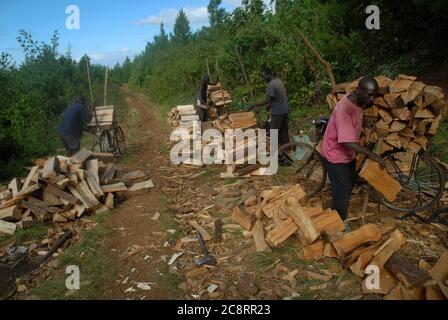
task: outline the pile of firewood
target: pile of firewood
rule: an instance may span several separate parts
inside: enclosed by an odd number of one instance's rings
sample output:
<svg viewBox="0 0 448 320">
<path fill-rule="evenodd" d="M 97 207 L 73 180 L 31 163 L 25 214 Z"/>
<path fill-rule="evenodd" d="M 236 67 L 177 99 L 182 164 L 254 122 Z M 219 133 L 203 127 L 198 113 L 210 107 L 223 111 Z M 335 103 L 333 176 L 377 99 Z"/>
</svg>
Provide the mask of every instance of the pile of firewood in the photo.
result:
<svg viewBox="0 0 448 320">
<path fill-rule="evenodd" d="M 175 128 L 180 126 L 188 128 L 192 126 L 193 121 L 199 121 L 199 117 L 194 106 L 195 105 L 182 105 L 171 109 L 171 110 L 168 116 L 168 124 Z"/>
<path fill-rule="evenodd" d="M 302 247 L 302 251 L 299 255 L 305 260 L 311 260 L 323 257 L 339 259 L 345 268 L 349 268 L 354 274 L 364 279 L 363 284 L 363 292 L 367 294 L 373 293 L 384 295 L 384 299 L 448 299 L 448 252 L 445 252 L 433 267 L 422 259 L 419 266 L 398 252 L 407 241 L 403 233 L 396 229 L 396 223 L 392 221 L 381 225 L 367 224 L 352 232 L 346 233 L 344 224 L 337 212 L 314 206 L 302 206 L 300 202 L 306 195 L 298 184 L 292 187 L 275 187 L 262 191 L 259 198 L 254 196 L 246 200 L 244 204 L 237 206 L 233 209 L 232 218 L 246 229 L 245 233 L 254 239 L 256 250 L 260 252 L 267 251 L 279 246 L 294 235 Z M 378 267 L 380 279 L 380 287 L 371 289 L 366 283 L 367 276 L 366 269 L 371 265 Z"/>
<path fill-rule="evenodd" d="M 216 85 L 209 85 L 208 88 L 208 99 L 211 104 L 216 107 L 220 107 L 228 105 L 232 103 L 232 97 L 228 91 L 224 90 L 221 84 L 217 83 Z"/>
<path fill-rule="evenodd" d="M 233 159 L 236 160 L 239 153 L 243 154 L 244 160 L 244 164 L 230 165 L 227 166 L 227 172 L 221 175 L 222 178 L 253 176 L 263 175 L 263 170 L 260 165 L 255 160 L 255 163 L 251 163 L 255 155 L 253 154 L 249 155 L 249 151 L 251 147 L 257 152 L 257 141 L 250 141 L 246 137 L 243 142 L 237 143 L 236 135 L 227 137 L 234 139 L 234 147 L 232 151 Z M 240 129 L 244 131 L 250 129 L 254 129 L 255 135 L 257 138 L 259 134 L 257 121 L 253 112 L 236 112 L 238 113 L 233 113 L 219 117 L 215 122 L 216 127 L 222 132 L 223 136 L 227 129 L 231 129 L 236 130 Z M 269 147 L 269 141 L 267 141 L 267 151 Z"/>
<path fill-rule="evenodd" d="M 400 149 L 412 154 L 418 153 L 422 149 L 427 150 L 430 138 L 435 135 L 446 114 L 447 104 L 441 87 L 426 85 L 413 76 L 399 75 L 397 79 L 393 80 L 383 76 L 376 77 L 380 87 L 380 95 L 375 99 L 372 107 L 364 110 L 364 129 L 361 142 L 380 155 L 388 151 Z M 359 80 L 352 82 L 340 84 L 333 89 L 333 93 L 327 96 L 327 101 L 331 109 L 334 109 L 335 105 L 343 96 L 356 90 Z"/>
<path fill-rule="evenodd" d="M 70 158 L 59 156 L 55 156 L 36 161 L 36 166 L 32 167 L 27 177 L 23 179 L 16 178 L 11 181 L 8 186 L 2 186 L 0 196 L 0 234 L 13 235 L 17 229 L 26 228 L 40 222 L 51 220 L 56 223 L 64 223 L 75 220 L 90 212 L 96 213 L 106 211 L 114 208 L 114 195 L 118 192 L 131 192 L 154 187 L 152 181 L 147 178 L 146 174 L 140 171 L 125 173 L 120 166 L 112 162 L 115 157 L 111 154 L 93 153 L 84 149 Z"/>
<path fill-rule="evenodd" d="M 257 121 L 253 112 L 238 112 L 224 115 L 220 117 L 216 120 L 216 127 L 224 134 L 226 129 L 231 129 L 235 130 L 240 129 L 244 130 L 249 129 L 254 129 L 258 127 Z"/>
</svg>

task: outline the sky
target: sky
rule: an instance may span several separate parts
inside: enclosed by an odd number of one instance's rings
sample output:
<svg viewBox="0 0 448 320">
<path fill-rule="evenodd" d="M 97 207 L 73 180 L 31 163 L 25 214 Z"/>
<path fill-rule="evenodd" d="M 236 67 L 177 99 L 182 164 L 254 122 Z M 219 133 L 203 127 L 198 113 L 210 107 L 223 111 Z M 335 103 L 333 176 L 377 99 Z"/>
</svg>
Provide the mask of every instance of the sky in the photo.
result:
<svg viewBox="0 0 448 320">
<path fill-rule="evenodd" d="M 154 36 L 159 33 L 161 21 L 165 24 L 166 32 L 171 32 L 178 12 L 182 7 L 189 18 L 191 28 L 195 30 L 208 25 L 207 7 L 209 0 L 68 0 L 0 0 L 0 52 L 9 52 L 18 65 L 23 59 L 23 54 L 17 39 L 20 28 L 32 34 L 34 40 L 49 42 L 55 29 L 59 32 L 60 40 L 59 52 L 64 53 L 71 47 L 72 57 L 77 60 L 85 54 L 89 55 L 94 63 L 112 66 L 118 62 L 122 63 L 127 56 L 132 58 L 144 49 L 148 41 L 152 41 Z M 67 30 L 66 21 L 70 17 L 72 12 L 66 13 L 66 8 L 73 4 L 79 8 L 79 29 Z M 241 4 L 241 0 L 222 0 L 222 5 L 227 11 L 231 11 Z"/>
</svg>

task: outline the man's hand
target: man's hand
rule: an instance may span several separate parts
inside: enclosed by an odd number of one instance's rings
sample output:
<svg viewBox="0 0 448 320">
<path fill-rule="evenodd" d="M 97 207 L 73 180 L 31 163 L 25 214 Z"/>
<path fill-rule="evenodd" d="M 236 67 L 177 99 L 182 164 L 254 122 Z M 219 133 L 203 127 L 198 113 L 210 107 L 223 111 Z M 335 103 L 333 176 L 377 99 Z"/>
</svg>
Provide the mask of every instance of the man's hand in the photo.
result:
<svg viewBox="0 0 448 320">
<path fill-rule="evenodd" d="M 379 163 L 380 168 L 384 170 L 386 167 L 384 162 L 381 157 L 365 147 L 360 145 L 357 143 L 343 143 L 343 145 L 347 148 L 356 152 L 357 153 L 361 153 L 366 155 L 371 159 Z"/>
<path fill-rule="evenodd" d="M 377 162 L 378 162 L 379 165 L 382 170 L 386 169 L 386 167 L 385 163 L 382 158 L 378 155 L 376 154 L 372 154 L 369 158 Z"/>
</svg>

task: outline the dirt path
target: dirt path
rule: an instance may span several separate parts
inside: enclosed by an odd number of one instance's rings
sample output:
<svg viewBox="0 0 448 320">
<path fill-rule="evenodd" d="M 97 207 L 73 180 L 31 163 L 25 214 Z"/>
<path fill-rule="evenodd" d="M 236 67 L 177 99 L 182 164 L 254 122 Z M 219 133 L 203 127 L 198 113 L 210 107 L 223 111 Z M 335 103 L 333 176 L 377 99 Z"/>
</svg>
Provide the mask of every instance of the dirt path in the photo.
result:
<svg viewBox="0 0 448 320">
<path fill-rule="evenodd" d="M 105 244 L 106 249 L 117 263 L 118 269 L 115 281 L 106 294 L 107 299 L 245 299 L 256 296 L 260 299 L 281 299 L 296 292 L 298 288 L 294 289 L 288 286 L 277 272 L 291 271 L 298 268 L 302 262 L 297 259 L 297 243 L 291 242 L 272 254 L 255 254 L 252 237 L 245 238 L 240 226 L 235 224 L 230 217 L 233 207 L 253 195 L 257 195 L 265 187 L 271 186 L 273 182 L 271 177 L 237 180 L 232 179 L 224 180 L 219 178 L 219 173 L 225 171 L 223 166 L 201 168 L 172 165 L 169 160 L 169 129 L 163 126 L 156 116 L 155 106 L 147 97 L 126 90 L 129 124 L 128 135 L 133 144 L 129 153 L 131 158 L 122 160 L 125 169 L 141 169 L 150 176 L 156 187 L 145 194 L 133 196 L 116 210 L 106 225 L 114 231 Z M 190 214 L 197 219 L 209 230 L 214 230 L 213 220 L 222 219 L 224 226 L 222 242 L 214 240 L 208 243 L 209 250 L 219 261 L 217 268 L 210 268 L 206 274 L 192 279 L 185 276 L 189 271 L 195 270 L 193 258 L 201 253 L 197 242 L 183 244 L 178 240 L 194 231 L 188 224 Z M 167 263 L 174 254 L 181 251 L 185 254 L 170 267 Z M 334 263 L 326 265 L 314 266 L 338 273 L 339 267 Z M 209 285 L 215 285 L 220 288 L 214 293 L 206 292 Z M 148 285 L 152 288 L 146 291 L 138 287 L 139 282 Z M 160 218 L 156 221 L 151 219 L 156 213 L 160 213 Z M 341 292 L 343 297 L 353 293 Z M 305 281 L 304 286 L 309 284 Z"/>
<path fill-rule="evenodd" d="M 159 169 L 165 165 L 169 159 L 161 155 L 161 146 L 165 141 L 167 136 L 157 120 L 154 111 L 154 106 L 145 96 L 133 94 L 126 89 L 126 101 L 129 120 L 128 131 L 133 143 L 130 147 L 132 154 L 130 159 L 124 159 L 123 167 L 135 170 L 141 170 L 150 176 L 156 187 L 148 192 L 140 195 L 134 195 L 116 210 L 107 224 L 113 231 L 105 246 L 118 263 L 117 282 L 113 284 L 108 296 L 115 299 L 171 299 L 175 294 L 173 286 L 167 288 L 166 263 L 160 258 L 168 255 L 170 250 L 165 247 L 166 233 L 161 227 L 159 221 L 151 219 L 157 212 L 164 211 L 166 201 L 159 188 L 163 183 L 163 171 Z M 137 282 L 149 285 L 152 289 L 147 291 L 137 288 Z M 124 292 L 131 287 L 137 292 Z"/>
</svg>

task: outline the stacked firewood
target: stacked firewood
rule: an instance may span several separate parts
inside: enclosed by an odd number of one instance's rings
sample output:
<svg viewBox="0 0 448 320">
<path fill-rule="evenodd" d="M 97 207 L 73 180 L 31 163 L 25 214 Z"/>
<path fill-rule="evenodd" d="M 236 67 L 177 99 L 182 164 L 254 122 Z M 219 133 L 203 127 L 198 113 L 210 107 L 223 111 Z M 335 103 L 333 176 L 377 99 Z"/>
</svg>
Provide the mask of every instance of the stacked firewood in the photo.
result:
<svg viewBox="0 0 448 320">
<path fill-rule="evenodd" d="M 242 154 L 244 160 L 242 164 L 232 165 L 227 165 L 227 173 L 222 174 L 222 178 L 235 177 L 241 177 L 253 175 L 256 176 L 263 175 L 263 168 L 257 163 L 256 158 L 258 150 L 258 140 L 251 140 L 245 137 L 244 141 L 237 141 L 237 134 L 227 136 L 228 139 L 234 139 L 232 154 L 234 160 L 239 159 L 238 155 Z M 223 136 L 227 129 L 231 129 L 236 130 L 240 129 L 244 131 L 250 129 L 254 129 L 255 137 L 256 139 L 259 135 L 259 130 L 256 118 L 253 112 L 238 112 L 219 117 L 215 122 L 216 127 L 222 132 Z M 269 150 L 269 139 L 266 143 L 266 150 Z M 249 150 L 255 150 L 255 154 L 249 154 Z"/>
<path fill-rule="evenodd" d="M 368 294 L 381 294 L 385 300 L 411 299 L 415 300 L 434 299 L 441 300 L 448 299 L 448 251 L 442 251 L 437 262 L 433 266 L 421 258 L 418 265 L 408 258 L 401 252 L 407 242 L 405 235 L 397 228 L 397 224 L 393 219 L 381 224 L 366 224 L 351 232 L 345 232 L 344 223 L 336 211 L 325 210 L 319 205 L 304 204 L 305 194 L 299 185 L 274 187 L 262 191 L 259 197 L 253 196 L 247 199 L 243 205 L 239 205 L 233 208 L 232 218 L 245 229 L 244 236 L 253 238 L 256 250 L 260 252 L 269 252 L 273 248 L 281 246 L 284 242 L 291 238 L 301 244 L 302 250 L 299 254 L 303 260 L 312 260 L 326 257 L 340 260 L 345 270 L 349 269 L 356 275 L 363 279 L 363 293 Z M 371 286 L 371 281 L 366 275 L 373 271 L 368 271 L 369 266 L 375 266 L 374 270 L 379 270 L 379 286 Z M 329 284 L 323 284 L 321 289 L 327 288 Z"/>
<path fill-rule="evenodd" d="M 218 83 L 215 85 L 209 85 L 208 88 L 208 99 L 211 104 L 216 107 L 220 107 L 228 105 L 232 103 L 232 98 L 231 94 L 227 91 L 223 89 L 222 84 Z"/>
<path fill-rule="evenodd" d="M 195 105 L 181 105 L 174 108 L 172 108 L 168 116 L 168 124 L 175 128 L 180 126 L 183 127 L 192 127 L 194 121 L 199 121 L 199 117 L 194 106 Z"/>
<path fill-rule="evenodd" d="M 146 174 L 140 171 L 125 173 L 119 164 L 112 162 L 114 158 L 113 154 L 96 153 L 83 149 L 70 158 L 62 156 L 54 156 L 36 161 L 36 165 L 32 167 L 28 175 L 25 179 L 14 178 L 7 186 L 2 186 L 0 196 L 0 234 L 13 235 L 17 229 L 28 227 L 51 220 L 56 223 L 64 223 L 75 220 L 90 212 L 96 213 L 113 209 L 116 201 L 116 193 L 124 193 L 153 188 L 153 182 L 147 178 Z"/>
<path fill-rule="evenodd" d="M 442 88 L 425 84 L 413 76 L 399 75 L 395 80 L 382 76 L 376 78 L 380 87 L 380 95 L 375 98 L 373 106 L 364 110 L 364 129 L 361 142 L 368 146 L 378 154 L 381 155 L 388 151 L 401 149 L 408 153 L 414 154 L 427 149 L 431 137 L 435 135 L 446 115 L 447 103 Z M 331 109 L 334 109 L 335 105 L 343 96 L 356 90 L 359 80 L 353 82 L 343 83 L 336 86 L 331 94 L 326 97 Z"/>
</svg>

